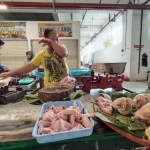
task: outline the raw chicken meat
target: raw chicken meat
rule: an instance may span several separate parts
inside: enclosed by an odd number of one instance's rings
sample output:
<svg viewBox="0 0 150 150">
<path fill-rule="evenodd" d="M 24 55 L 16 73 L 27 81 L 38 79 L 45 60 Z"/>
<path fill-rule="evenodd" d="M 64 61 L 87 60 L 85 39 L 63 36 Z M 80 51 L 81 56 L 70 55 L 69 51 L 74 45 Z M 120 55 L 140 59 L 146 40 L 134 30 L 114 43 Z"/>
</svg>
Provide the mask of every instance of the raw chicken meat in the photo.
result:
<svg viewBox="0 0 150 150">
<path fill-rule="evenodd" d="M 39 128 L 38 130 L 38 134 L 45 134 L 54 133 L 54 131 L 48 127 L 46 128 Z"/>
<path fill-rule="evenodd" d="M 150 127 L 148 127 L 145 131 L 145 135 L 147 135 L 149 142 L 150 140 Z"/>
<path fill-rule="evenodd" d="M 98 104 L 101 110 L 105 113 L 111 115 L 113 111 L 112 106 L 112 104 L 111 103 L 103 102 L 104 103 L 100 102 Z"/>
<path fill-rule="evenodd" d="M 88 128 L 92 127 L 92 124 L 88 117 L 85 115 L 83 114 L 81 115 L 82 119 L 82 125 L 86 128 Z"/>
<path fill-rule="evenodd" d="M 103 96 L 101 97 L 103 97 L 108 100 L 112 102 L 112 100 L 110 96 L 104 93 L 99 94 Z"/>
<path fill-rule="evenodd" d="M 39 128 L 38 130 L 38 134 L 49 134 L 55 132 L 60 132 L 78 130 L 85 128 L 89 128 L 92 127 L 92 124 L 90 120 L 89 121 L 89 117 L 93 117 L 95 115 L 93 114 L 82 114 L 83 111 L 85 106 L 81 109 L 77 106 L 76 101 L 74 101 L 73 106 L 68 106 L 70 107 L 64 106 L 56 106 L 52 105 L 48 108 L 45 108 L 45 113 L 41 116 L 38 124 Z"/>
<path fill-rule="evenodd" d="M 132 100 L 132 99 L 124 97 L 123 97 L 116 99 L 112 104 L 113 108 L 117 110 L 120 114 L 127 115 L 130 113 L 134 104 Z"/>
<path fill-rule="evenodd" d="M 76 79 L 72 77 L 68 76 L 66 77 L 60 81 L 60 87 L 65 87 L 71 90 L 73 90 L 75 86 Z"/>
<path fill-rule="evenodd" d="M 135 104 L 135 106 L 138 110 L 139 109 L 143 106 L 148 103 L 148 101 L 145 95 L 143 94 L 139 94 L 135 96 L 133 100 Z"/>
<path fill-rule="evenodd" d="M 144 94 L 144 95 L 146 98 L 149 103 L 150 101 L 150 94 Z"/>
<path fill-rule="evenodd" d="M 71 131 L 82 129 L 84 129 L 84 128 L 79 122 L 78 125 L 71 129 Z"/>
<path fill-rule="evenodd" d="M 107 98 L 105 98 L 101 96 L 96 99 L 96 103 L 97 103 L 101 110 L 102 111 L 107 114 L 111 115 L 113 110 L 112 107 L 112 101 L 106 93 L 105 96 Z"/>
<path fill-rule="evenodd" d="M 48 121 L 40 120 L 39 122 L 39 126 L 40 128 L 49 127 L 51 123 L 52 122 Z"/>
<path fill-rule="evenodd" d="M 53 110 L 51 108 L 50 110 L 46 112 L 43 116 L 43 120 L 46 121 L 51 121 L 55 118 L 55 114 Z"/>
<path fill-rule="evenodd" d="M 131 118 L 133 119 L 139 119 L 148 124 L 150 124 L 150 103 L 145 104 L 147 105 L 142 106 L 139 110 L 135 112 L 134 117 Z"/>
</svg>

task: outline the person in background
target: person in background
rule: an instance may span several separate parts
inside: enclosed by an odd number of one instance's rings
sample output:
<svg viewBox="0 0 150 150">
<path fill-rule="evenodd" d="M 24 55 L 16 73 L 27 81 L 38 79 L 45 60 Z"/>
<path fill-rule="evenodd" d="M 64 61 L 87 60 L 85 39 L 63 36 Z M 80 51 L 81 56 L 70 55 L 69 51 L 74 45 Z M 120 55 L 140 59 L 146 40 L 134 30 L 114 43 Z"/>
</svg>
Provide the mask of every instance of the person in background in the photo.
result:
<svg viewBox="0 0 150 150">
<path fill-rule="evenodd" d="M 6 67 L 2 65 L 0 65 L 0 73 L 5 72 L 7 72 L 11 70 Z M 0 50 L 2 47 L 5 43 L 0 39 Z"/>
<path fill-rule="evenodd" d="M 2 47 L 5 43 L 0 39 L 0 50 Z"/>
<path fill-rule="evenodd" d="M 45 72 L 44 77 L 44 87 L 49 88 L 47 87 L 60 86 L 60 82 L 65 76 L 64 77 L 64 73 L 62 70 L 55 62 L 53 58 L 55 58 L 60 64 L 62 68 L 66 70 L 66 74 L 70 75 L 69 74 L 69 70 L 68 66 L 66 62 L 66 58 L 68 54 L 67 48 L 63 45 L 61 45 L 60 46 L 57 32 L 53 29 L 45 29 L 44 36 L 46 38 L 41 39 L 38 44 L 43 43 L 43 46 L 48 46 L 48 48 L 43 50 L 39 51 L 31 61 L 25 65 L 15 70 L 5 73 L 0 74 L 0 79 L 4 79 L 14 75 L 23 74 L 24 74 L 36 69 L 37 68 L 41 65 L 43 66 Z M 66 81 L 65 79 L 62 83 L 61 81 L 61 87 L 65 87 L 67 88 L 72 87 L 73 83 L 75 86 L 75 81 L 72 82 L 70 79 L 70 81 L 66 80 L 68 84 L 65 83 Z"/>
<path fill-rule="evenodd" d="M 31 61 L 34 57 L 35 56 L 33 51 L 28 51 L 27 53 L 26 51 L 26 56 L 27 58 L 25 60 L 25 64 L 26 64 Z"/>
<path fill-rule="evenodd" d="M 33 51 L 29 51 L 27 52 L 26 53 L 26 57 L 28 58 L 26 58 L 24 63 L 25 65 L 31 61 L 34 57 L 35 56 Z M 37 69 L 33 70 L 26 74 L 26 76 L 32 77 L 35 78 L 36 76 L 36 70 Z"/>
<path fill-rule="evenodd" d="M 148 57 L 146 53 L 143 53 L 142 58 L 142 66 L 143 66 L 147 67 L 148 65 L 147 57 Z"/>
</svg>

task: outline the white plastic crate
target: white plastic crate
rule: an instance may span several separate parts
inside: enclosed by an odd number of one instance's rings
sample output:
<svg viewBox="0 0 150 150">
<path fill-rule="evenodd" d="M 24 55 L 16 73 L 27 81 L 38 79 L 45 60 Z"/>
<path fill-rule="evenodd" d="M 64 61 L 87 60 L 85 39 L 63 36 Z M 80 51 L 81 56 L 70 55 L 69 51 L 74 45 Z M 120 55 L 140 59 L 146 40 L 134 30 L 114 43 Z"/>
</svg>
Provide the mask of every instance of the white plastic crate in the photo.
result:
<svg viewBox="0 0 150 150">
<path fill-rule="evenodd" d="M 90 128 L 86 128 L 78 130 L 72 131 L 68 131 L 53 133 L 42 135 L 38 135 L 38 127 L 39 117 L 44 113 L 44 109 L 50 107 L 52 105 L 57 106 L 64 105 L 68 106 L 72 106 L 74 101 L 61 101 L 57 102 L 51 102 L 43 104 L 38 118 L 34 127 L 32 134 L 33 137 L 36 138 L 37 142 L 40 143 L 45 143 L 58 141 L 70 139 L 76 138 L 83 137 L 91 135 L 93 131 L 94 123 L 93 119 L 90 118 L 91 124 L 92 122 L 92 127 Z M 81 108 L 83 108 L 83 103 L 82 105 L 81 101 L 76 100 L 77 106 Z M 88 114 L 87 110 L 85 108 L 83 114 Z"/>
</svg>

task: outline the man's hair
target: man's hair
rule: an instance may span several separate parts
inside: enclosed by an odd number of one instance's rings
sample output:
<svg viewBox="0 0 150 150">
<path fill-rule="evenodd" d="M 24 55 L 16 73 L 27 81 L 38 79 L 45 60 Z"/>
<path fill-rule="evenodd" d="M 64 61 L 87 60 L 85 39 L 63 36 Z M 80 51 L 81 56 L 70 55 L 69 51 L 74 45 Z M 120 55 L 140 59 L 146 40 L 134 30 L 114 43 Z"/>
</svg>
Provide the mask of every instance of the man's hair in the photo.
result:
<svg viewBox="0 0 150 150">
<path fill-rule="evenodd" d="M 3 46 L 5 44 L 0 38 L 0 46 Z"/>
<path fill-rule="evenodd" d="M 55 32 L 56 34 L 56 30 L 54 29 L 46 28 L 48 29 L 45 29 L 44 33 L 44 37 L 47 38 L 48 38 L 48 36 L 51 32 Z"/>
</svg>

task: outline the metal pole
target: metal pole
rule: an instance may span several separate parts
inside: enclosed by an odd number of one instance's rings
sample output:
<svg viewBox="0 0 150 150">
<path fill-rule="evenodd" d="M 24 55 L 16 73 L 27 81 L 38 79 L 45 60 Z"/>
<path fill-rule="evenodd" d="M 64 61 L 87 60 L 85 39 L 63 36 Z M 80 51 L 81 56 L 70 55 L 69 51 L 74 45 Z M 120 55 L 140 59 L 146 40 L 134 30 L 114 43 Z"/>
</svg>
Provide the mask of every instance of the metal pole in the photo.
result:
<svg viewBox="0 0 150 150">
<path fill-rule="evenodd" d="M 139 56 L 138 69 L 138 75 L 140 72 L 140 66 L 141 52 L 141 48 L 142 38 L 142 34 L 143 20 L 143 10 L 141 10 L 141 14 L 140 27 L 140 35 L 139 48 L 140 46 L 139 51 Z"/>
<path fill-rule="evenodd" d="M 82 19 L 80 26 L 81 27 L 84 20 L 85 16 L 87 12 L 87 10 L 86 10 Z"/>
</svg>

